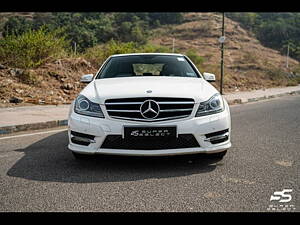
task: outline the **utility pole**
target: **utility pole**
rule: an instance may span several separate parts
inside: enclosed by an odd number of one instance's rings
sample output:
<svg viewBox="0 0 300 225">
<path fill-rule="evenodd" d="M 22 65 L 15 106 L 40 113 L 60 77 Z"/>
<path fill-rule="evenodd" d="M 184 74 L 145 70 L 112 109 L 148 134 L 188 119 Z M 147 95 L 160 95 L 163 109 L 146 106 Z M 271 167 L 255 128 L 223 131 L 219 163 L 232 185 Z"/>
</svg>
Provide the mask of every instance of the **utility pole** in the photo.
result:
<svg viewBox="0 0 300 225">
<path fill-rule="evenodd" d="M 287 51 L 286 64 L 287 69 L 289 65 L 288 64 L 289 50 L 289 43 L 288 43 L 287 47 Z"/>
<path fill-rule="evenodd" d="M 76 52 L 77 48 L 76 50 L 77 46 L 75 41 L 74 44 L 74 53 L 76 57 Z"/>
<path fill-rule="evenodd" d="M 172 49 L 174 50 L 172 50 L 174 54 L 175 44 L 175 38 L 173 38 L 173 48 Z"/>
<path fill-rule="evenodd" d="M 221 43 L 221 71 L 220 88 L 220 92 L 222 96 L 223 93 L 223 84 L 224 68 L 224 43 L 225 39 L 224 32 L 224 13 L 225 15 L 224 11 L 222 14 L 222 35 L 219 40 Z"/>
</svg>

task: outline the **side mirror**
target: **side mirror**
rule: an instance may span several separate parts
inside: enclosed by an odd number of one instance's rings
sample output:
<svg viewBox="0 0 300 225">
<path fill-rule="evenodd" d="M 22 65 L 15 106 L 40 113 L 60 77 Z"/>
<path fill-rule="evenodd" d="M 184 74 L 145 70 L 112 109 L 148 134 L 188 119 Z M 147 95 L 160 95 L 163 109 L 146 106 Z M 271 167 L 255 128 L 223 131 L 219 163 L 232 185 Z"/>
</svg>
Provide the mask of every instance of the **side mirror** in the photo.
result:
<svg viewBox="0 0 300 225">
<path fill-rule="evenodd" d="M 208 73 L 204 72 L 203 75 L 205 80 L 209 82 L 215 82 L 216 80 L 215 75 L 211 73 Z"/>
<path fill-rule="evenodd" d="M 80 82 L 85 83 L 90 83 L 93 79 L 93 74 L 85 74 L 87 75 L 83 75 L 80 80 Z"/>
</svg>

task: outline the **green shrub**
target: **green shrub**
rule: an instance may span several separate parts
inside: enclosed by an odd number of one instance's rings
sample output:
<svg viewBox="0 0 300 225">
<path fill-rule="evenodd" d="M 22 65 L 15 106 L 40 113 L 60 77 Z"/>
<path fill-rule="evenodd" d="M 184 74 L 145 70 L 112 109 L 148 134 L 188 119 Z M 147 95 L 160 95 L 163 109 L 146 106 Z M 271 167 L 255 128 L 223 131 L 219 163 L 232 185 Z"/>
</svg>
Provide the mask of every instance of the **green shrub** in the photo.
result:
<svg viewBox="0 0 300 225">
<path fill-rule="evenodd" d="M 300 77 L 300 64 L 298 64 L 292 68 L 292 72 L 295 74 L 299 75 Z"/>
<path fill-rule="evenodd" d="M 34 85 L 38 84 L 40 81 L 38 76 L 33 72 L 29 70 L 25 70 L 19 77 L 21 82 L 26 83 L 24 84 Z"/>
<path fill-rule="evenodd" d="M 86 49 L 85 53 L 82 54 L 82 57 L 86 59 L 88 61 L 93 65 L 97 67 L 104 62 L 104 59 L 105 61 L 103 54 L 104 56 L 103 49 L 103 45 L 96 45 L 96 46 Z"/>
<path fill-rule="evenodd" d="M 66 54 L 65 50 L 68 44 L 68 43 L 62 35 L 62 30 L 47 31 L 45 27 L 41 27 L 40 29 L 36 31 L 30 30 L 20 35 L 16 36 L 15 34 L 9 35 L 0 40 L 0 62 L 7 65 L 11 67 L 25 68 L 34 68 L 39 66 L 46 62 L 50 58 L 56 58 Z"/>
<path fill-rule="evenodd" d="M 142 45 L 139 47 L 139 52 L 144 53 L 168 53 L 172 51 L 171 49 L 165 46 L 150 44 L 149 42 L 148 44 Z"/>
<path fill-rule="evenodd" d="M 266 74 L 268 75 L 270 79 L 274 81 L 277 80 L 283 80 L 287 79 L 286 73 L 283 69 L 276 67 L 273 66 L 266 69 Z"/>
<path fill-rule="evenodd" d="M 140 53 L 162 52 L 168 52 L 172 51 L 168 48 L 163 46 L 150 44 L 140 45 L 134 42 L 121 42 L 113 40 L 111 40 L 105 44 L 94 46 L 96 47 L 88 48 L 83 55 L 84 58 L 90 62 L 95 66 L 99 66 L 101 64 L 110 56 L 116 54 Z"/>
<path fill-rule="evenodd" d="M 122 54 L 133 53 L 138 52 L 137 44 L 133 42 L 122 42 L 111 40 L 105 45 L 104 46 L 104 54 L 105 58 L 109 57 L 110 55 L 117 54 Z"/>
<path fill-rule="evenodd" d="M 201 67 L 204 61 L 204 58 L 198 55 L 197 53 L 194 49 L 190 49 L 185 53 L 187 57 L 191 59 L 192 61 L 198 68 Z"/>
<path fill-rule="evenodd" d="M 120 54 L 133 53 L 138 51 L 136 44 L 132 42 L 129 42 L 125 43 L 113 40 L 112 40 L 104 44 L 95 46 L 91 48 L 88 48 L 82 56 L 87 60 L 93 64 L 94 66 L 98 66 L 104 62 L 108 57 L 114 54 Z"/>
<path fill-rule="evenodd" d="M 300 76 L 298 76 L 294 78 L 299 85 L 300 83 Z"/>
<path fill-rule="evenodd" d="M 296 79 L 292 79 L 287 81 L 287 85 L 285 86 L 297 86 L 298 85 L 298 81 Z"/>
</svg>

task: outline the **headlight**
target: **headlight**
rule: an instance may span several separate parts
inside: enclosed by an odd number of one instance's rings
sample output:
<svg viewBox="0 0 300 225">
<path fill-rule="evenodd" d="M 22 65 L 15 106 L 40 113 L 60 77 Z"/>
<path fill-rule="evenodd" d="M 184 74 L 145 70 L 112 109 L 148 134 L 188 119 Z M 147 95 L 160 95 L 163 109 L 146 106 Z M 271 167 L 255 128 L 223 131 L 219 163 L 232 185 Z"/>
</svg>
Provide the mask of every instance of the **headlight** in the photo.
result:
<svg viewBox="0 0 300 225">
<path fill-rule="evenodd" d="M 89 99 L 82 95 L 79 95 L 76 99 L 75 104 L 74 111 L 79 114 L 93 117 L 104 118 L 104 116 L 99 104 L 92 102 Z"/>
<path fill-rule="evenodd" d="M 224 104 L 222 96 L 218 93 L 214 95 L 207 101 L 203 102 L 201 102 L 195 116 L 198 117 L 213 114 L 221 112 L 224 110 Z"/>
</svg>

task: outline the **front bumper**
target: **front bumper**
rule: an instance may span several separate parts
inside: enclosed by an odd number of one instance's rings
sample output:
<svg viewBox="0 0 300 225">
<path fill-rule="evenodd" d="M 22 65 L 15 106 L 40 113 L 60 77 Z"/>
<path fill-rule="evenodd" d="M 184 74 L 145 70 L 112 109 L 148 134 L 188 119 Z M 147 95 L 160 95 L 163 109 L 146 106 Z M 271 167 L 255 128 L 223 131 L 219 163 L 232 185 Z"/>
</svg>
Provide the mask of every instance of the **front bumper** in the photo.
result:
<svg viewBox="0 0 300 225">
<path fill-rule="evenodd" d="M 126 121 L 108 118 L 103 119 L 99 118 L 89 117 L 77 114 L 72 109 L 69 116 L 68 127 L 69 143 L 68 148 L 75 152 L 85 154 L 102 154 L 123 155 L 146 156 L 178 155 L 181 154 L 212 153 L 221 152 L 231 147 L 230 136 L 231 126 L 230 111 L 227 104 L 226 108 L 223 112 L 211 115 L 200 117 L 196 117 L 192 116 L 187 118 L 169 121 L 147 123 L 147 122 Z M 201 147 L 154 150 L 132 149 L 122 149 L 100 148 L 107 135 L 122 135 L 124 126 L 131 126 L 139 125 L 144 126 L 177 126 L 177 134 L 192 134 Z M 71 141 L 72 136 L 71 131 L 87 134 L 95 136 L 92 143 L 87 146 L 76 144 Z M 220 131 L 228 129 L 228 139 L 222 143 L 213 144 L 207 140 L 206 134 Z"/>
</svg>

